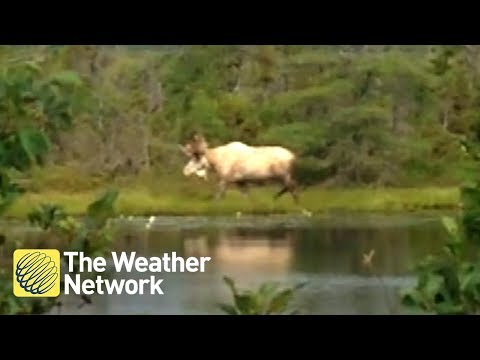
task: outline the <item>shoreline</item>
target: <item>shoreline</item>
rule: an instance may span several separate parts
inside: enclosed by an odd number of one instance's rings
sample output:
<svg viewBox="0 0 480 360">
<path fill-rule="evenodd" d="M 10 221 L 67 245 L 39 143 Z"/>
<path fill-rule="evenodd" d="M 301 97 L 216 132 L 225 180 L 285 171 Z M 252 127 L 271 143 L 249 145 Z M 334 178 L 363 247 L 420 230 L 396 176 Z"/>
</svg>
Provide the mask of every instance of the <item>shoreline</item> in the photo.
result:
<svg viewBox="0 0 480 360">
<path fill-rule="evenodd" d="M 212 201 L 210 192 L 193 192 L 187 195 L 176 191 L 160 193 L 150 188 L 118 188 L 119 194 L 115 208 L 117 216 L 214 216 L 271 215 L 302 215 L 308 217 L 331 213 L 387 213 L 436 211 L 441 210 L 450 211 L 460 209 L 460 189 L 456 187 L 392 188 L 345 188 L 329 189 L 311 187 L 300 194 L 300 202 L 297 206 L 288 195 L 273 201 L 273 189 L 252 189 L 250 197 L 246 197 L 234 190 L 229 191 L 224 199 Z M 26 219 L 29 212 L 42 203 L 57 204 L 63 206 L 69 215 L 83 216 L 89 203 L 107 188 L 100 189 L 70 193 L 49 190 L 36 193 L 31 192 L 19 197 L 4 215 L 5 219 Z"/>
</svg>

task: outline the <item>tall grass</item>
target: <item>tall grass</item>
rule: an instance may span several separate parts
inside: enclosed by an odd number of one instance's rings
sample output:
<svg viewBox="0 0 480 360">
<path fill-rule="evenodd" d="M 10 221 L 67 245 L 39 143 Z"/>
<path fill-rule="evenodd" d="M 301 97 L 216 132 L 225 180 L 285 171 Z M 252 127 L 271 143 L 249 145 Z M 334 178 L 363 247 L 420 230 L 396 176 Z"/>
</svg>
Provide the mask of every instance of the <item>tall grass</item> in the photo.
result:
<svg viewBox="0 0 480 360">
<path fill-rule="evenodd" d="M 212 200 L 216 184 L 198 179 L 186 179 L 168 175 L 164 176 L 139 176 L 135 180 L 121 179 L 100 185 L 92 189 L 85 189 L 83 179 L 81 187 L 77 188 L 70 181 L 67 186 L 56 183 L 50 183 L 42 179 L 42 184 L 34 183 L 35 192 L 30 192 L 21 197 L 9 210 L 6 215 L 15 218 L 24 218 L 31 209 L 41 203 L 56 203 L 63 206 L 70 215 L 82 215 L 87 205 L 107 187 L 116 187 L 120 192 L 116 207 L 117 212 L 126 216 L 161 215 L 230 215 L 239 213 L 254 214 L 305 213 L 312 214 L 338 210 L 351 211 L 378 211 L 385 212 L 408 211 L 431 209 L 451 209 L 459 207 L 459 191 L 456 187 L 440 188 L 435 187 L 419 188 L 361 188 L 337 189 L 317 187 L 310 187 L 300 193 L 300 203 L 296 205 L 289 194 L 275 201 L 272 197 L 279 188 L 274 186 L 262 187 L 252 187 L 247 198 L 234 188 L 228 190 L 224 199 Z"/>
</svg>

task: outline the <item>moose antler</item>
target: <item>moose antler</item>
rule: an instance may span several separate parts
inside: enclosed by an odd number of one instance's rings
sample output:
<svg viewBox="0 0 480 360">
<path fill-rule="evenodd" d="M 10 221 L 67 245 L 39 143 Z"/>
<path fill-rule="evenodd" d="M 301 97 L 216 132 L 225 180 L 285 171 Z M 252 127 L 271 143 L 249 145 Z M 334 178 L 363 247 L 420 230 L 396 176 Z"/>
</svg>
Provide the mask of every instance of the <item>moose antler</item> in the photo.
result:
<svg viewBox="0 0 480 360">
<path fill-rule="evenodd" d="M 193 137 L 192 148 L 194 153 L 201 154 L 205 153 L 208 147 L 208 144 L 202 134 L 196 133 Z"/>
<path fill-rule="evenodd" d="M 191 144 L 188 144 L 184 146 L 180 144 L 179 145 L 180 149 L 186 156 L 191 157 L 193 154 L 193 150 Z"/>
</svg>

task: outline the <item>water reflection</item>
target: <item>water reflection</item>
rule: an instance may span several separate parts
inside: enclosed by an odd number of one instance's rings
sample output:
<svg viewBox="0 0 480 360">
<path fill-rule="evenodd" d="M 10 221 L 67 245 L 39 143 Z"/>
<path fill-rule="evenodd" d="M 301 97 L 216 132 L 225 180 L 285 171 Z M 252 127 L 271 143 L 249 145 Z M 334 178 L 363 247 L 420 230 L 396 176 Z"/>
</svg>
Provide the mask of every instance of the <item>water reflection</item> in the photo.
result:
<svg viewBox="0 0 480 360">
<path fill-rule="evenodd" d="M 135 251 L 142 256 L 162 256 L 164 252 L 175 252 L 180 256 L 208 256 L 212 259 L 204 273 L 162 273 L 165 294 L 161 296 L 142 295 L 134 296 L 125 295 L 93 296 L 93 304 L 78 308 L 79 301 L 77 297 L 65 297 L 62 313 L 86 314 L 220 314 L 216 304 L 230 300 L 228 292 L 222 281 L 222 275 L 228 275 L 236 279 L 240 286 L 256 286 L 264 281 L 280 281 L 290 284 L 301 281 L 307 281 L 309 285 L 300 292 L 296 303 L 305 314 L 387 314 L 404 312 L 398 302 L 398 290 L 412 284 L 410 271 L 415 261 L 427 254 L 438 250 L 446 235 L 436 217 L 421 217 L 406 215 L 396 219 L 360 221 L 342 217 L 296 224 L 283 220 L 275 225 L 270 218 L 257 218 L 251 222 L 212 223 L 201 219 L 161 218 L 148 231 L 144 225 L 144 219 L 119 223 L 116 235 L 115 251 Z M 130 278 L 139 279 L 148 277 L 149 273 L 131 273 L 117 274 L 111 273 L 111 278 Z M 363 255 L 374 249 L 373 272 L 362 264 Z"/>
</svg>

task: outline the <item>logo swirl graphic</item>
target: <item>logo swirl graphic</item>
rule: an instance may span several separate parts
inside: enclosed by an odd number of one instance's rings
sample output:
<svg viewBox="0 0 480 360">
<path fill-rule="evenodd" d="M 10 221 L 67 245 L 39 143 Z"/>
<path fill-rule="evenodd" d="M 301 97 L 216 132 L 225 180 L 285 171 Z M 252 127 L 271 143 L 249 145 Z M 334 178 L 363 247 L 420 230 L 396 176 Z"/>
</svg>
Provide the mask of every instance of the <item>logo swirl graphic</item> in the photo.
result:
<svg viewBox="0 0 480 360">
<path fill-rule="evenodd" d="M 59 276 L 59 270 L 52 258 L 44 252 L 38 251 L 29 252 L 22 256 L 16 264 L 15 273 L 16 281 L 23 290 L 33 295 L 39 295 L 47 293 L 50 290 L 56 285 L 56 281 Z"/>
</svg>

